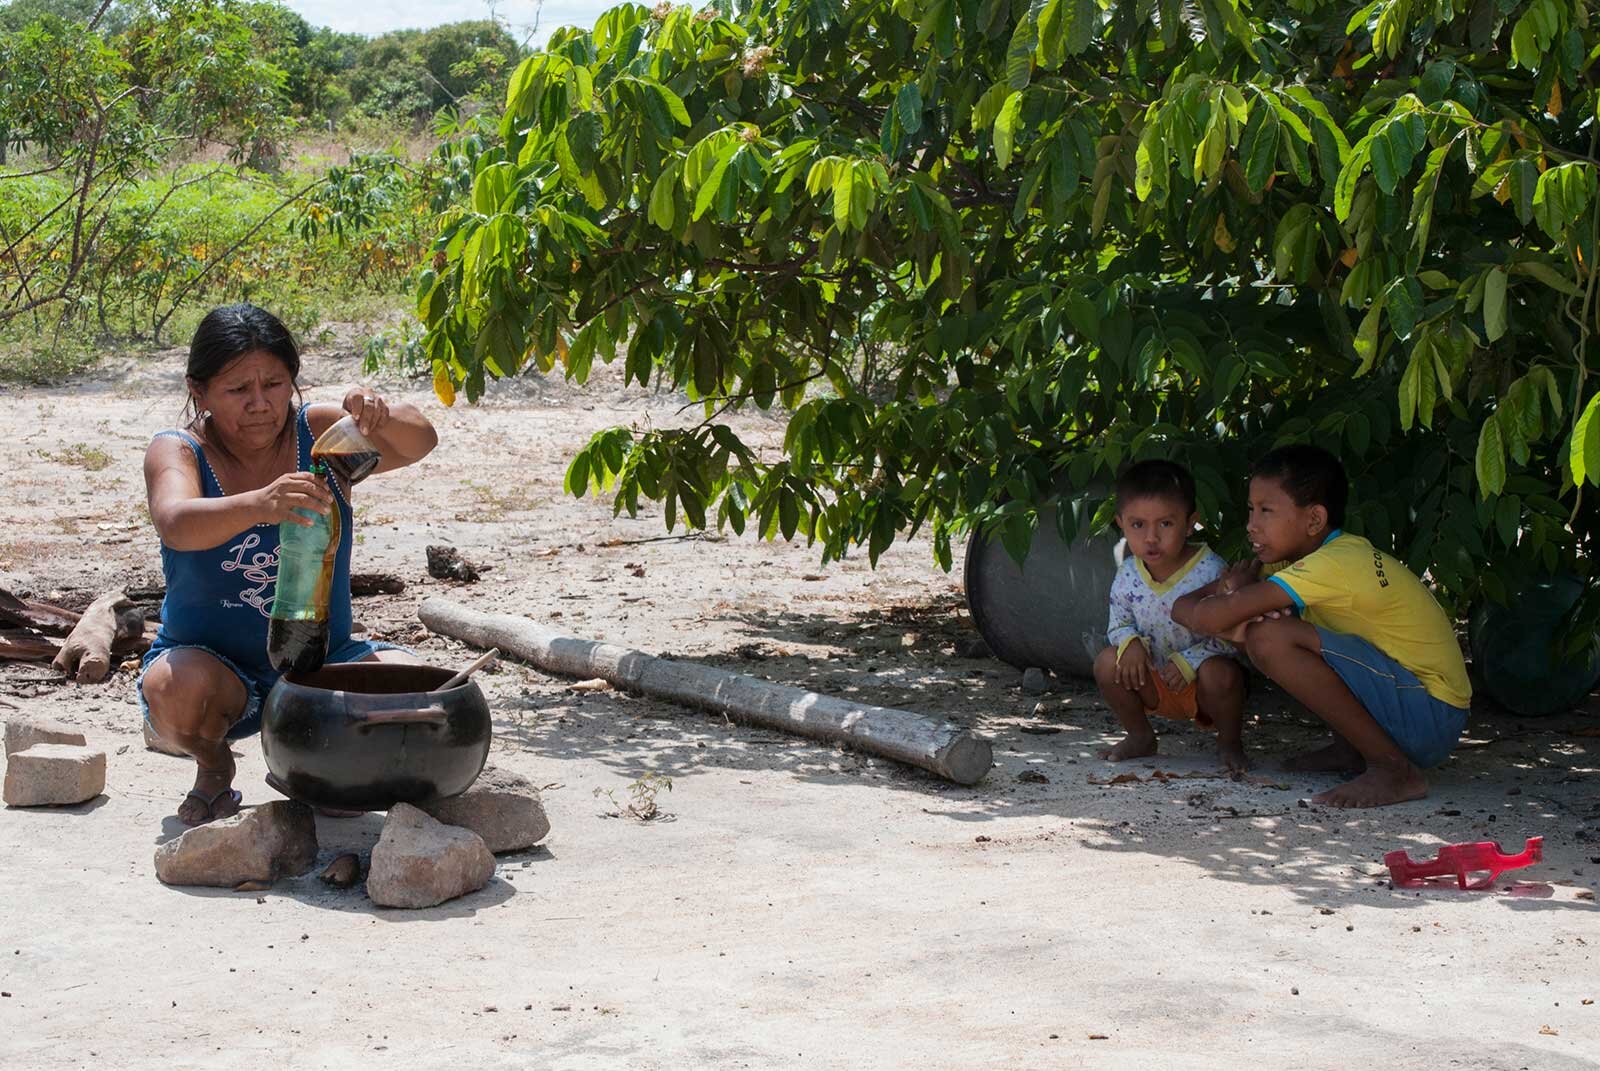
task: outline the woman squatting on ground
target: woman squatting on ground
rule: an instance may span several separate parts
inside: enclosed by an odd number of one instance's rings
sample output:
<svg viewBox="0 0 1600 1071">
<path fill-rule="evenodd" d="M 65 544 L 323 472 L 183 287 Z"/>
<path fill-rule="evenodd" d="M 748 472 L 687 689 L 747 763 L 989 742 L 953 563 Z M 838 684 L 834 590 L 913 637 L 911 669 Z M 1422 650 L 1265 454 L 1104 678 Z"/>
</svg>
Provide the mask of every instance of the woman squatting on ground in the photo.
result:
<svg viewBox="0 0 1600 1071">
<path fill-rule="evenodd" d="M 137 689 L 145 718 L 161 742 L 196 759 L 195 781 L 176 814 L 187 825 L 201 824 L 237 813 L 241 799 L 232 786 L 236 767 L 227 741 L 257 732 L 263 700 L 278 675 L 267 658 L 267 634 L 276 581 L 280 522 L 311 524 L 295 510 L 340 511 L 341 533 L 329 603 L 328 662 L 415 661 L 408 651 L 351 637 L 350 568 L 353 528 L 348 487 L 325 483 L 309 471 L 314 439 L 348 412 L 382 454 L 377 473 L 410 465 L 428 454 L 438 442 L 435 429 L 414 405 L 391 404 L 366 386 L 350 386 L 340 405 L 302 403 L 298 383 L 300 356 L 290 332 L 270 312 L 242 303 L 212 310 L 198 326 L 191 344 L 185 379 L 191 408 L 183 428 L 158 432 L 146 451 L 144 469 L 149 511 L 159 537 L 166 588 L 159 634 L 144 661 Z"/>
</svg>

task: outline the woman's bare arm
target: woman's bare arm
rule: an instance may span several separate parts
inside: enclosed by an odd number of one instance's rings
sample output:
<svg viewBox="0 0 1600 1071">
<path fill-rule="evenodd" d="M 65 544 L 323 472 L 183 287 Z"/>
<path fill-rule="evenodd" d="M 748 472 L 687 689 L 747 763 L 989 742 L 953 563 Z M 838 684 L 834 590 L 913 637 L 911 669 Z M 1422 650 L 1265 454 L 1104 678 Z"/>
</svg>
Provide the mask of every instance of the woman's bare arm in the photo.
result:
<svg viewBox="0 0 1600 1071">
<path fill-rule="evenodd" d="M 253 526 L 292 520 L 304 524 L 310 523 L 293 512 L 298 508 L 326 513 L 331 506 L 331 496 L 321 481 L 307 473 L 289 473 L 256 490 L 211 499 L 204 496 L 198 462 L 192 450 L 176 438 L 166 436 L 155 439 L 147 449 L 144 465 L 148 509 L 162 543 L 173 550 L 192 551 L 214 548 Z"/>
</svg>

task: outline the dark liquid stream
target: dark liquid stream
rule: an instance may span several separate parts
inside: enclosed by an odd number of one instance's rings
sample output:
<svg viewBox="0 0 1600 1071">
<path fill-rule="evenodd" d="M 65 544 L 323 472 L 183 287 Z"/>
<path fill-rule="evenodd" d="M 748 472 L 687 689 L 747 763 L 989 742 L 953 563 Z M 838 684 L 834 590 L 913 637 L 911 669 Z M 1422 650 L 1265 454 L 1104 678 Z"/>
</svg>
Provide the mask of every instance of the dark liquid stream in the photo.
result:
<svg viewBox="0 0 1600 1071">
<path fill-rule="evenodd" d="M 326 620 L 282 620 L 273 617 L 269 622 L 268 655 L 272 667 L 282 673 L 296 673 L 313 672 L 322 666 L 326 658 L 329 639 L 329 628 Z"/>
<path fill-rule="evenodd" d="M 355 484 L 373 471 L 381 461 L 381 455 L 376 451 L 324 452 L 313 451 L 312 457 L 313 461 L 320 460 L 348 486 Z"/>
</svg>

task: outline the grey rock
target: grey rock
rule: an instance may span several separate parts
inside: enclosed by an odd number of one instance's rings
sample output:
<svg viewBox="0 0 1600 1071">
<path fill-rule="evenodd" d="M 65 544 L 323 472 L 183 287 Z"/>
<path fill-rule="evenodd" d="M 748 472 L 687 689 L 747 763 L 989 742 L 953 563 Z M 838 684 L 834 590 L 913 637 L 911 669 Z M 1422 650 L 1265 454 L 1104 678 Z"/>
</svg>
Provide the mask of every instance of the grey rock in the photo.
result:
<svg viewBox="0 0 1600 1071">
<path fill-rule="evenodd" d="M 155 855 L 156 876 L 165 884 L 233 887 L 245 882 L 272 882 L 283 876 L 302 875 L 314 865 L 318 850 L 315 817 L 310 807 L 300 802 L 277 800 L 249 808 L 231 817 L 195 827 L 157 848 Z"/>
<path fill-rule="evenodd" d="M 454 579 L 466 583 L 476 582 L 487 568 L 468 561 L 454 548 L 446 545 L 431 545 L 426 547 L 427 569 L 430 576 L 436 579 Z"/>
<path fill-rule="evenodd" d="M 421 809 L 435 819 L 448 825 L 468 829 L 478 834 L 492 853 L 513 852 L 531 847 L 548 834 L 550 827 L 538 790 L 533 784 L 517 774 L 494 767 L 486 767 L 475 782 L 464 792 L 454 797 L 422 805 Z"/>
<path fill-rule="evenodd" d="M 83 733 L 59 721 L 40 717 L 21 717 L 6 720 L 4 731 L 4 750 L 7 757 L 17 752 L 26 750 L 39 743 L 66 744 L 83 746 L 88 743 Z"/>
<path fill-rule="evenodd" d="M 104 791 L 106 776 L 106 757 L 104 752 L 73 744 L 40 743 L 8 755 L 3 789 L 0 794 L 7 805 L 16 807 L 73 805 L 93 799 Z"/>
<path fill-rule="evenodd" d="M 353 853 L 345 853 L 332 860 L 319 876 L 320 880 L 336 888 L 348 888 L 360 881 L 362 870 L 359 856 Z"/>
<path fill-rule="evenodd" d="M 1041 694 L 1049 691 L 1049 677 L 1043 669 L 1036 667 L 1029 667 L 1023 672 L 1021 688 L 1026 694 Z"/>
<path fill-rule="evenodd" d="M 479 835 L 469 830 L 440 823 L 416 807 L 401 802 L 390 809 L 378 844 L 373 849 L 366 886 L 369 899 L 383 907 L 420 908 L 432 906 L 480 889 L 490 881 L 494 872 L 494 857 Z"/>
</svg>

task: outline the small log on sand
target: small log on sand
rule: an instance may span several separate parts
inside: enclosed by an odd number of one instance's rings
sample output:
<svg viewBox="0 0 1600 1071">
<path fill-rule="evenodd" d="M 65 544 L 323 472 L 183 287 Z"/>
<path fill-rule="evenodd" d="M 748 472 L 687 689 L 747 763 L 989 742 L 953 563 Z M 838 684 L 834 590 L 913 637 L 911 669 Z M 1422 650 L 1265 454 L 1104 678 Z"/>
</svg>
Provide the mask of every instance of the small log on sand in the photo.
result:
<svg viewBox="0 0 1600 1071">
<path fill-rule="evenodd" d="M 722 714 L 734 721 L 844 745 L 922 768 L 959 784 L 976 784 L 992 766 L 991 743 L 956 725 L 936 723 L 914 712 L 855 703 L 723 670 L 660 658 L 621 646 L 573 637 L 519 616 L 481 613 L 444 599 L 430 597 L 419 608 L 419 618 L 430 630 L 483 648 L 495 646 L 546 671 L 585 679 L 602 678 L 619 688 Z"/>
<path fill-rule="evenodd" d="M 110 671 L 113 651 L 127 651 L 144 637 L 145 623 L 143 613 L 130 602 L 123 591 L 119 589 L 100 596 L 86 608 L 53 660 L 53 665 L 68 677 L 86 683 L 96 683 L 104 679 Z"/>
</svg>

